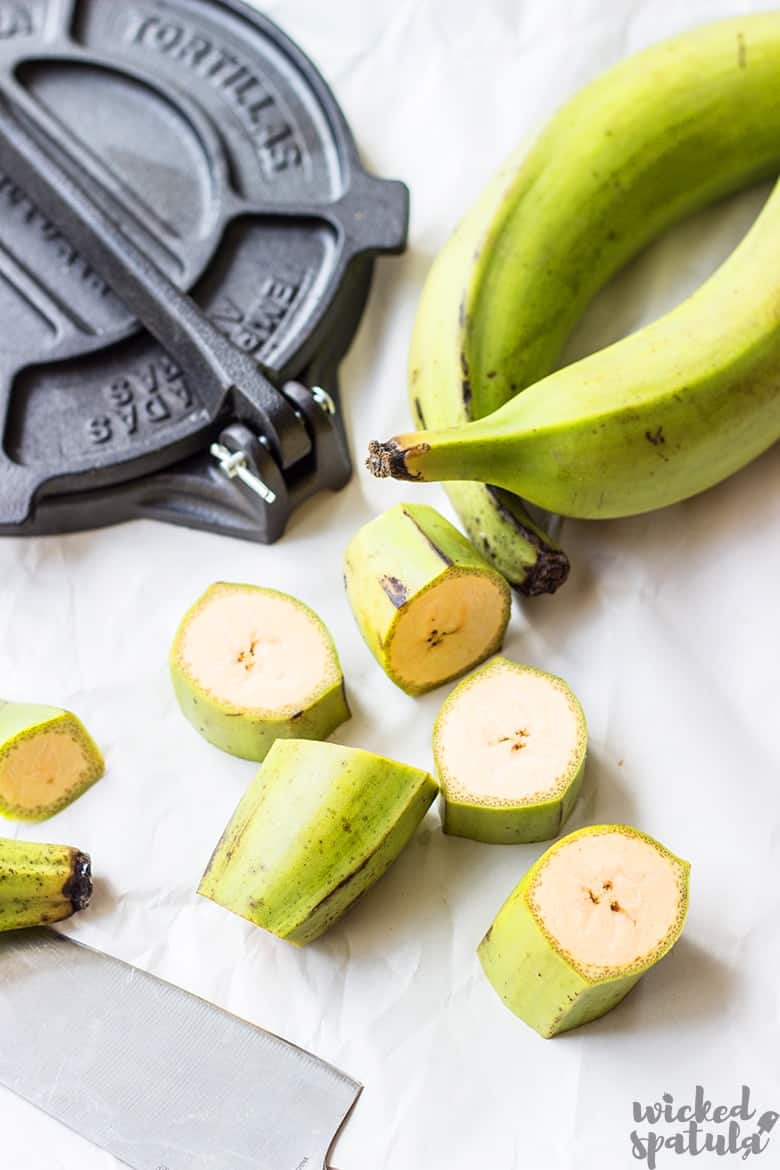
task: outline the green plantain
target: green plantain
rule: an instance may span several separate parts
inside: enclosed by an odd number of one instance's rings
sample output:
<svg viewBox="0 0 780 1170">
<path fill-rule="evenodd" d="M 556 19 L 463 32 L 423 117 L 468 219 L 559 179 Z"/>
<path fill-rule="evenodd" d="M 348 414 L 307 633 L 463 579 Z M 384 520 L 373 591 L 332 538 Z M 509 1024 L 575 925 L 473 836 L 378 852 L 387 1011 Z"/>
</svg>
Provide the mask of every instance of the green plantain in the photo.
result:
<svg viewBox="0 0 780 1170">
<path fill-rule="evenodd" d="M 410 356 L 409 391 L 414 418 L 420 427 L 453 425 L 471 420 L 472 392 L 464 348 L 456 342 L 454 349 L 446 341 L 453 337 L 453 328 L 460 334 L 465 323 L 462 296 L 477 268 L 486 233 L 509 190 L 519 162 L 510 160 L 487 188 L 434 263 L 425 286 L 418 311 Z M 473 544 L 515 588 L 528 596 L 554 592 L 568 578 L 569 560 L 547 530 L 552 524 L 539 525 L 530 515 L 523 500 L 490 486 L 465 481 L 448 484 L 447 493 Z"/>
<path fill-rule="evenodd" d="M 482 420 L 444 430 L 409 434 L 372 447 L 370 462 L 376 474 L 406 479 L 448 480 L 464 475 L 524 494 L 540 506 L 575 517 L 604 518 L 643 513 L 694 495 L 732 474 L 780 439 L 780 183 L 752 228 L 726 263 L 687 301 L 653 324 L 598 353 L 554 373 Z"/>
<path fill-rule="evenodd" d="M 347 548 L 344 561 L 344 576 L 348 599 L 365 642 L 390 679 L 408 694 L 422 694 L 464 673 L 501 648 L 511 612 L 511 595 L 508 585 L 459 531 L 427 504 L 397 504 L 359 530 Z"/>
<path fill-rule="evenodd" d="M 199 894 L 280 937 L 302 946 L 314 940 L 330 928 L 360 896 L 382 876 L 411 839 L 439 789 L 431 774 L 360 749 L 330 743 L 277 739 L 242 798 L 214 852 L 199 886 Z"/>
<path fill-rule="evenodd" d="M 105 767 L 101 752 L 82 723 L 73 713 L 51 706 L 0 700 L 0 816 L 19 821 L 41 821 L 54 815 L 79 797 L 102 777 Z"/>
<path fill-rule="evenodd" d="M 547 1039 L 603 1016 L 623 1000 L 640 978 L 672 948 L 682 932 L 688 911 L 690 865 L 648 835 L 622 824 L 585 827 L 557 841 L 539 858 L 508 897 L 479 946 L 478 953 L 485 975 L 508 1008 Z"/>
<path fill-rule="evenodd" d="M 657 45 L 621 64 L 585 88 L 558 112 L 530 149 L 508 161 L 435 261 L 422 296 L 410 355 L 410 397 L 418 426 L 436 431 L 484 417 L 552 372 L 572 329 L 599 288 L 647 244 L 685 216 L 753 182 L 775 175 L 780 167 L 780 12 L 770 12 L 719 22 Z M 498 480 L 489 470 L 478 477 L 465 453 L 447 472 L 449 494 L 474 544 L 523 592 L 552 591 L 565 577 L 566 563 L 533 527 L 520 499 L 468 479 Z M 511 492 L 520 488 L 511 476 Z"/>
<path fill-rule="evenodd" d="M 88 905 L 92 895 L 91 865 L 89 856 L 71 847 L 5 839 L 0 838 L 0 932 L 54 923 L 68 918 Z"/>
</svg>

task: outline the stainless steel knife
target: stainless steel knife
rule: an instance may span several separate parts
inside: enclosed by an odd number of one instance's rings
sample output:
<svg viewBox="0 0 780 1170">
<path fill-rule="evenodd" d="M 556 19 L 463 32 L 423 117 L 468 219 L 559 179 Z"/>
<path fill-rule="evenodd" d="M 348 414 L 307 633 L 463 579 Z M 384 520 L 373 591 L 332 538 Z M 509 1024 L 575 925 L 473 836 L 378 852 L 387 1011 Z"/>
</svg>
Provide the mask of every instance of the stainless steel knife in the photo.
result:
<svg viewBox="0 0 780 1170">
<path fill-rule="evenodd" d="M 48 930 L 13 932 L 0 936 L 0 1083 L 136 1170 L 323 1170 L 336 1137 L 361 1092 L 359 1083 L 302 1049 L 156 977 Z"/>
</svg>

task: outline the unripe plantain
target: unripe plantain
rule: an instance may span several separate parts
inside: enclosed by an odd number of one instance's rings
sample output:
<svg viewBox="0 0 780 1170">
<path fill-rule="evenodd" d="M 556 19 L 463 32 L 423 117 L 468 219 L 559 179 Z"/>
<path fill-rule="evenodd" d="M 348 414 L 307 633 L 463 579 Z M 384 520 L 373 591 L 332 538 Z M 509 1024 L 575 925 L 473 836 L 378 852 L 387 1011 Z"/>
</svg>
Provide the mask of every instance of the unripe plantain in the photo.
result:
<svg viewBox="0 0 780 1170">
<path fill-rule="evenodd" d="M 91 865 L 89 856 L 70 847 L 4 839 L 0 838 L 0 932 L 49 924 L 66 919 L 85 908 L 90 902 L 92 894 Z"/>
<path fill-rule="evenodd" d="M 772 445 L 780 435 L 780 183 L 746 237 L 720 269 L 688 300 L 654 323 L 602 351 L 561 370 L 517 396 L 492 415 L 459 428 L 401 436 L 385 444 L 373 444 L 371 465 L 376 474 L 419 480 L 469 477 L 523 493 L 537 504 L 570 516 L 598 519 L 643 513 L 685 499 L 725 479 Z"/>
<path fill-rule="evenodd" d="M 422 429 L 466 423 L 472 419 L 472 389 L 463 342 L 459 340 L 465 325 L 463 296 L 479 269 L 491 223 L 507 197 L 522 156 L 519 151 L 492 181 L 436 259 L 426 281 L 418 309 L 409 360 L 409 397 L 415 422 Z M 447 484 L 446 491 L 473 544 L 510 584 L 528 596 L 554 592 L 568 578 L 569 559 L 547 530 L 558 524 L 549 516 L 544 527 L 532 518 L 522 499 L 489 486 L 463 480 Z"/>
<path fill-rule="evenodd" d="M 533 865 L 503 905 L 479 947 L 479 958 L 489 980 L 508 1008 L 546 1038 L 601 1017 L 623 1000 L 644 973 L 668 952 L 680 936 L 687 915 L 689 865 L 646 834 L 624 825 L 586 827 L 559 840 Z"/>
<path fill-rule="evenodd" d="M 319 617 L 301 601 L 279 591 L 248 585 L 219 582 L 211 586 L 185 614 L 174 638 L 170 654 L 170 668 L 173 685 L 182 712 L 208 741 L 230 754 L 261 762 L 277 738 L 324 739 L 350 716 L 341 667 L 331 636 Z"/>
<path fill-rule="evenodd" d="M 311 942 L 332 926 L 358 897 L 382 876 L 411 838 L 438 790 L 433 777 L 415 768 L 360 750 L 333 744 L 281 740 L 277 741 L 245 794 L 218 845 L 199 886 L 200 894 L 284 939 L 300 945 Z"/>
<path fill-rule="evenodd" d="M 420 694 L 464 673 L 500 648 L 511 612 L 511 594 L 505 581 L 459 531 L 429 505 L 398 504 L 364 526 L 352 540 L 345 554 L 345 582 L 349 601 L 365 641 L 389 677 L 408 694 Z"/>
<path fill-rule="evenodd" d="M 18 821 L 42 821 L 54 815 L 80 796 L 104 774 L 104 762 L 99 749 L 80 720 L 70 712 L 51 706 L 0 701 L 0 815 Z"/>
<path fill-rule="evenodd" d="M 780 13 L 770 12 L 719 22 L 666 41 L 618 65 L 574 96 L 551 121 L 532 146 L 513 157 L 487 189 L 435 261 L 421 299 L 410 358 L 410 397 L 416 422 L 424 430 L 438 430 L 483 417 L 551 373 L 571 331 L 592 298 L 608 279 L 653 239 L 691 212 L 780 169 Z M 460 482 L 472 470 L 465 465 L 447 489 L 473 543 L 523 592 L 549 591 L 565 577 L 565 563 L 552 561 L 543 546 L 540 554 L 524 529 L 522 502 L 475 482 Z M 485 467 L 486 483 L 496 483 Z"/>
<path fill-rule="evenodd" d="M 443 826 L 446 833 L 489 843 L 511 844 L 549 840 L 557 835 L 570 815 L 581 789 L 587 746 L 587 731 L 583 710 L 567 683 L 556 676 L 497 657 L 462 681 L 443 704 L 434 727 L 433 747 L 444 807 Z"/>
</svg>

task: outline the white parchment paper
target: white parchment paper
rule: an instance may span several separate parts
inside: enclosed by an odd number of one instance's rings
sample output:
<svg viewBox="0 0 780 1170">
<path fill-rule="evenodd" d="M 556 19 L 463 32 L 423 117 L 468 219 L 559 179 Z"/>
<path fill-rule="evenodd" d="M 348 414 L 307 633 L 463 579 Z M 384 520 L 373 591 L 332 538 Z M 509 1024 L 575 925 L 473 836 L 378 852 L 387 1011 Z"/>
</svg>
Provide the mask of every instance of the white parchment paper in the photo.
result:
<svg viewBox="0 0 780 1170">
<path fill-rule="evenodd" d="M 776 449 L 726 484 L 686 504 L 631 521 L 564 524 L 563 539 L 574 566 L 559 595 L 516 604 L 507 653 L 565 676 L 580 695 L 589 720 L 592 749 L 585 791 L 571 824 L 630 821 L 692 860 L 692 908 L 685 935 L 675 951 L 608 1018 L 568 1036 L 545 1042 L 505 1010 L 481 974 L 474 949 L 495 911 L 543 846 L 491 847 L 443 837 L 435 812 L 385 879 L 320 943 L 298 951 L 195 896 L 199 875 L 254 768 L 203 743 L 179 713 L 167 678 L 166 653 L 183 609 L 214 579 L 256 582 L 296 593 L 321 613 L 339 645 L 355 713 L 337 738 L 429 768 L 431 722 L 448 689 L 413 701 L 385 679 L 358 636 L 341 587 L 341 551 L 358 525 L 405 495 L 449 509 L 443 492 L 374 481 L 360 468 L 348 490 L 308 505 L 279 546 L 266 548 L 145 522 L 71 537 L 0 542 L 0 689 L 5 696 L 57 703 L 77 710 L 106 750 L 109 773 L 86 797 L 45 825 L 2 832 L 75 844 L 92 852 L 98 883 L 94 908 L 66 926 L 69 933 L 208 998 L 339 1064 L 367 1087 L 334 1157 L 341 1170 L 622 1170 L 632 1165 L 632 1101 L 653 1102 L 667 1092 L 684 1104 L 700 1083 L 714 1102 L 735 1105 L 746 1083 L 758 1112 L 780 1108 L 778 969 L 780 962 L 780 784 L 778 619 L 780 466 Z M 344 397 L 358 463 L 369 440 L 406 428 L 405 357 L 416 300 L 431 257 L 507 152 L 580 85 L 627 53 L 710 18 L 773 6 L 734 0 L 330 0 L 277 0 L 265 9 L 312 54 L 342 102 L 368 165 L 382 175 L 405 178 L 414 192 L 410 249 L 402 259 L 381 261 L 366 318 L 343 372 Z M 672 232 L 603 293 L 571 344 L 570 357 L 601 346 L 669 308 L 704 279 L 742 236 L 766 195 L 766 188 L 737 197 Z M 0 1092 L 2 1170 L 112 1170 L 117 1163 L 5 1092 Z M 695 1167 L 743 1165 L 740 1155 L 703 1154 Z M 685 1170 L 690 1157 L 663 1150 L 657 1165 Z M 780 1165 L 780 1129 L 757 1164 Z"/>
</svg>

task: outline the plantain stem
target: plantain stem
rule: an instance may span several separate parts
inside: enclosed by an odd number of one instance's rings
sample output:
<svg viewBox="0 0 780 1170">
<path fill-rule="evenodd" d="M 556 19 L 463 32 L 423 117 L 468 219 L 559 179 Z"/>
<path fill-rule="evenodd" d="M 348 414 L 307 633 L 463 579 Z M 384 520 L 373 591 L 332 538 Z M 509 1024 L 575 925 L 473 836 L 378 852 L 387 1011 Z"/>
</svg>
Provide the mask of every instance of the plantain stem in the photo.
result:
<svg viewBox="0 0 780 1170">
<path fill-rule="evenodd" d="M 421 476 L 410 471 L 406 461 L 409 454 L 425 454 L 429 448 L 426 443 L 402 446 L 395 438 L 382 443 L 373 440 L 369 443 L 368 454 L 366 461 L 366 467 L 376 478 L 391 478 L 408 481 L 420 480 Z"/>
<path fill-rule="evenodd" d="M 521 579 L 508 571 L 501 557 L 501 550 L 487 544 L 484 534 L 479 525 L 466 524 L 468 536 L 478 549 L 489 558 L 514 588 L 526 596 L 536 596 L 555 592 L 568 579 L 570 564 L 567 554 L 553 542 L 550 537 L 534 524 L 519 498 L 486 484 L 492 508 L 519 540 L 525 543 L 529 551 L 528 564 L 524 566 Z M 423 457 L 432 449 L 427 442 L 416 442 L 416 434 L 389 439 L 384 442 L 371 440 L 365 465 L 374 476 L 410 482 L 421 481 L 426 477 L 410 468 L 408 460 Z M 457 510 L 463 515 L 463 509 L 459 509 L 454 501 Z"/>
<path fill-rule="evenodd" d="M 93 885 L 91 873 L 91 860 L 88 854 L 74 850 L 71 873 L 63 888 L 63 895 L 70 899 L 75 914 L 89 906 L 93 893 Z"/>
</svg>

